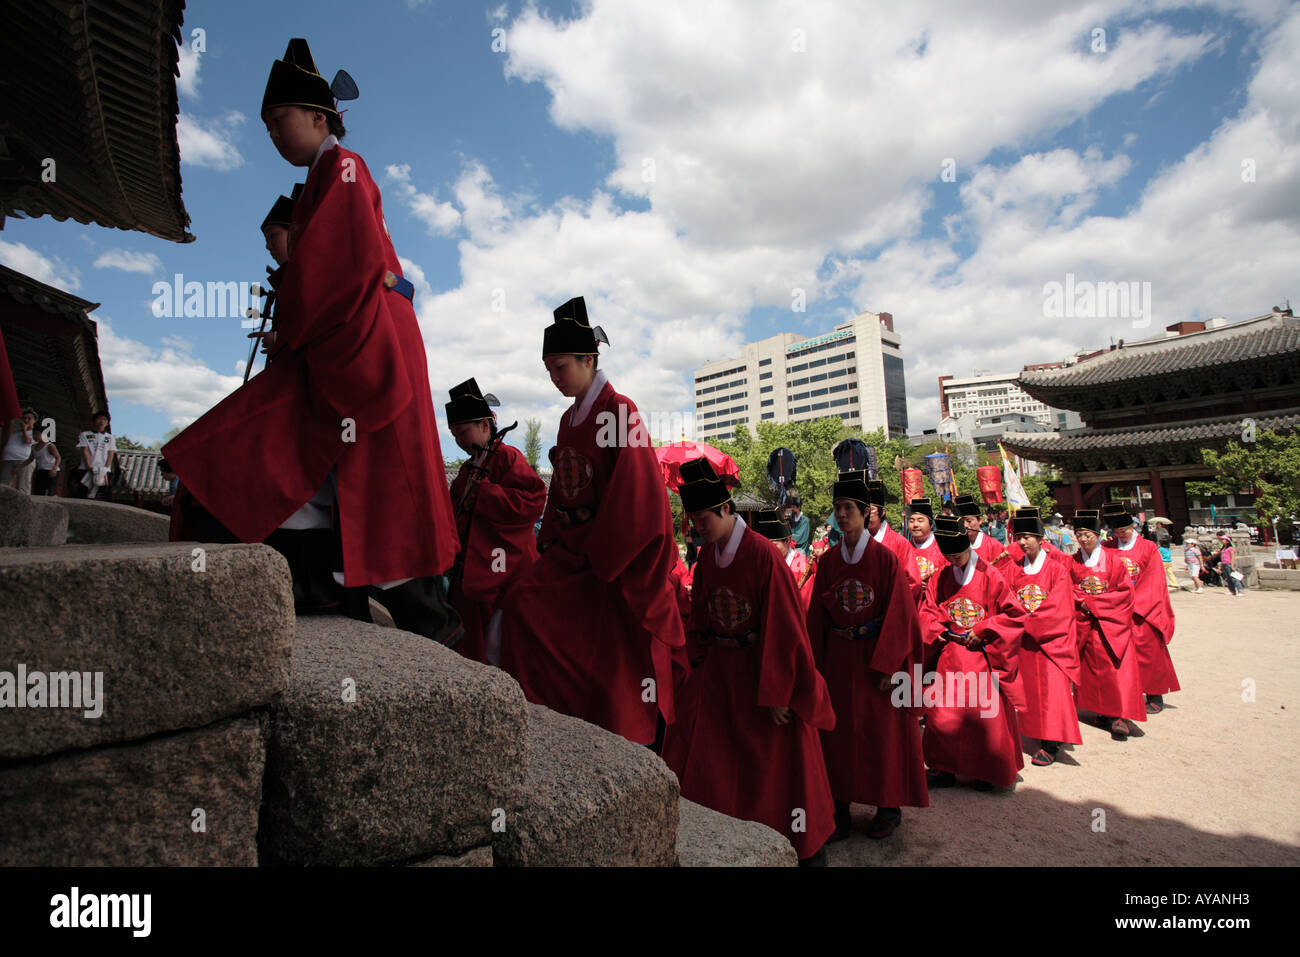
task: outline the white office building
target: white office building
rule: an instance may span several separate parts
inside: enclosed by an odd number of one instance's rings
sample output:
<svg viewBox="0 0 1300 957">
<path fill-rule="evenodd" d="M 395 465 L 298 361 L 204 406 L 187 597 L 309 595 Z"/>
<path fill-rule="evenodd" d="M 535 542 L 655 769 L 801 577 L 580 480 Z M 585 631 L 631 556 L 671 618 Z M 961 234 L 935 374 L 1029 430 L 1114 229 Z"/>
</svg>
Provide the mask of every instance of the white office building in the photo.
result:
<svg viewBox="0 0 1300 957">
<path fill-rule="evenodd" d="M 1075 427 L 1079 424 L 1076 414 L 1051 408 L 1026 393 L 1017 382 L 1020 372 L 1003 374 L 989 374 L 966 377 L 941 376 L 939 380 L 940 392 L 940 419 L 971 415 L 985 424 L 996 417 L 1019 413 L 1031 416 L 1039 425 L 1052 430 Z"/>
<path fill-rule="evenodd" d="M 826 334 L 810 338 L 787 332 L 745 345 L 739 357 L 714 360 L 697 369 L 694 380 L 694 421 L 696 437 L 704 442 L 732 439 L 737 425 L 745 423 L 753 433 L 759 421 L 798 422 L 834 416 L 867 433 L 883 426 L 891 436 L 907 435 L 906 394 L 900 336 L 894 331 L 892 314 L 864 312 Z"/>
</svg>

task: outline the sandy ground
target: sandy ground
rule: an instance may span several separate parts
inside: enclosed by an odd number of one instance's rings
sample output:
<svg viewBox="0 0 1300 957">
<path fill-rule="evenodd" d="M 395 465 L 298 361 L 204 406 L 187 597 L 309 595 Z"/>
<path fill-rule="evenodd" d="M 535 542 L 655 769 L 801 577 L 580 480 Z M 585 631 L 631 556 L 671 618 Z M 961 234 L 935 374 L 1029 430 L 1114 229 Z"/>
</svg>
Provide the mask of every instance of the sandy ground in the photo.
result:
<svg viewBox="0 0 1300 957">
<path fill-rule="evenodd" d="M 962 779 L 956 788 L 933 791 L 929 809 L 904 808 L 902 825 L 886 840 L 871 840 L 862 833 L 875 808 L 853 804 L 854 836 L 827 847 L 830 865 L 1219 865 L 1300 865 L 1300 773 L 1293 757 L 1300 731 L 1300 591 L 1251 590 L 1242 598 L 1231 598 L 1225 588 L 1206 588 L 1202 595 L 1184 591 L 1171 594 L 1177 627 L 1170 649 L 1182 690 L 1165 697 L 1166 710 L 1141 725 L 1146 736 L 1119 743 L 1095 725 L 1082 724 L 1083 743 L 1063 751 L 1055 764 L 1044 768 L 1026 764 L 1014 788 L 977 793 Z M 1255 701 L 1243 700 L 1243 683 L 1253 683 Z M 1186 586 L 1181 559 L 1175 559 L 1176 574 Z"/>
</svg>

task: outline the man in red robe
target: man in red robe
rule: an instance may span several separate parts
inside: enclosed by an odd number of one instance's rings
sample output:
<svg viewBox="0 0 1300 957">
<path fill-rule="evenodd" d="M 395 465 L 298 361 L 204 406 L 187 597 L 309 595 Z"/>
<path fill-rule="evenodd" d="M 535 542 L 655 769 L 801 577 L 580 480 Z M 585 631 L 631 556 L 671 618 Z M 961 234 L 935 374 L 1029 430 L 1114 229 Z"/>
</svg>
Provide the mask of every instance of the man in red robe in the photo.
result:
<svg viewBox="0 0 1300 957">
<path fill-rule="evenodd" d="M 948 561 L 940 549 L 933 533 L 934 518 L 929 498 L 915 498 L 908 505 L 909 512 L 908 525 L 913 550 L 910 558 L 916 574 L 924 587 L 936 572 L 947 566 Z M 923 588 L 918 594 L 918 600 L 923 599 L 924 593 Z"/>
<path fill-rule="evenodd" d="M 835 720 L 825 683 L 815 665 L 793 579 L 776 549 L 734 513 L 730 495 L 705 458 L 681 466 L 683 508 L 706 541 L 695 568 L 688 647 L 694 668 L 681 691 L 677 722 L 668 727 L 662 756 L 679 780 L 683 797 L 728 815 L 765 824 L 790 839 L 802 864 L 816 865 L 825 863 L 823 846 L 834 830 L 834 809 L 818 731 L 834 728 Z"/>
<path fill-rule="evenodd" d="M 985 567 L 995 567 L 1006 551 L 1006 546 L 989 535 L 985 535 L 981 528 L 980 521 L 981 508 L 972 495 L 964 494 L 955 497 L 953 504 L 968 536 L 972 548 L 981 559 Z"/>
<path fill-rule="evenodd" d="M 885 510 L 886 500 L 886 490 L 883 482 L 868 480 L 867 485 L 870 501 L 866 518 L 866 530 L 876 542 L 889 550 L 897 559 L 907 578 L 909 590 L 918 606 L 925 586 L 914 556 L 915 549 L 909 540 L 894 530 L 888 523 Z"/>
<path fill-rule="evenodd" d="M 299 605 L 338 605 L 324 593 L 341 575 L 346 587 L 365 589 L 348 600 L 365 608 L 367 591 L 388 608 L 399 627 L 447 642 L 460 634 L 459 618 L 442 597 L 438 577 L 452 565 L 458 546 L 431 397 L 423 340 L 383 218 L 380 193 L 360 156 L 338 145 L 343 129 L 330 87 L 319 75 L 304 40 L 293 40 L 284 60 L 274 62 L 261 113 L 277 149 L 292 165 L 311 168 L 292 214 L 289 257 L 277 288 L 277 324 L 274 361 L 169 443 L 163 452 L 182 482 L 177 507 L 199 518 L 180 522 L 176 537 L 213 533 L 246 542 L 270 541 L 289 558 Z"/>
<path fill-rule="evenodd" d="M 791 528 L 779 509 L 765 509 L 756 514 L 753 527 L 754 531 L 771 541 L 777 549 L 790 572 L 800 599 L 801 609 L 806 612 L 812 591 L 811 584 L 815 563 L 801 550 L 795 546 L 791 533 Z"/>
<path fill-rule="evenodd" d="M 453 388 L 446 409 L 448 426 L 460 448 L 471 456 L 460 468 L 450 487 L 462 549 L 452 570 L 450 600 L 462 619 L 466 634 L 455 646 L 458 652 L 481 663 L 487 663 L 485 640 L 488 625 L 508 584 L 538 558 L 534 525 L 543 516 L 547 487 L 519 450 L 503 441 L 491 407 L 497 403 L 493 395 L 484 396 L 473 378 Z"/>
<path fill-rule="evenodd" d="M 1013 786 L 1023 765 L 1017 712 L 1025 707 L 1019 679 L 1019 652 L 1026 613 L 999 574 L 988 570 L 970 547 L 969 538 L 956 517 L 937 520 L 936 538 L 950 565 L 930 578 L 920 614 L 927 661 L 934 661 L 935 681 L 924 689 L 925 720 L 924 751 L 930 787 L 951 787 L 959 774 L 974 778 L 977 790 L 989 790 L 994 786 Z"/>
<path fill-rule="evenodd" d="M 1080 679 L 1076 692 L 1076 706 L 1094 713 L 1100 726 L 1110 728 L 1112 739 L 1120 741 L 1142 734 L 1134 722 L 1146 720 L 1136 648 L 1132 640 L 1133 620 L 1133 590 L 1125 567 L 1112 550 L 1101 547 L 1099 535 L 1102 526 L 1098 510 L 1077 510 L 1073 524 L 1080 546 L 1072 559 L 1071 572 L 1075 587 L 1076 627 L 1080 658 Z"/>
<path fill-rule="evenodd" d="M 1027 612 L 1021 646 L 1019 671 L 1026 705 L 1020 716 L 1021 733 L 1040 742 L 1031 762 L 1038 767 L 1053 764 L 1062 743 L 1082 744 L 1072 686 L 1080 681 L 1076 635 L 1073 582 L 1067 566 L 1050 559 L 1044 545 L 1045 531 L 1036 507 L 1024 507 L 1012 518 L 1010 533 L 1017 538 L 1023 557 L 1020 561 L 1004 563 L 1003 577 Z"/>
<path fill-rule="evenodd" d="M 543 358 L 555 387 L 575 403 L 563 416 L 550 457 L 554 474 L 538 540 L 541 557 L 515 580 L 501 602 L 501 666 L 519 681 L 527 699 L 598 725 L 640 744 L 655 743 L 660 720 L 673 721 L 673 649 L 685 643 L 671 571 L 679 560 L 662 472 L 648 433 L 632 400 L 617 393 L 598 365 L 598 341 L 608 342 L 601 330 L 590 327 L 584 300 L 578 296 L 558 308 L 544 335 Z"/>
<path fill-rule="evenodd" d="M 866 531 L 866 514 L 872 497 L 863 471 L 841 473 L 833 488 L 835 517 L 842 534 L 841 542 L 820 558 L 806 624 L 819 670 L 825 678 L 837 718 L 835 728 L 822 733 L 823 751 L 835 801 L 836 828 L 833 840 L 850 836 L 850 802 L 872 805 L 878 809 L 867 829 L 868 838 L 886 838 L 901 824 L 901 806 L 929 807 L 917 707 L 903 691 L 920 678 L 923 642 L 906 566 Z"/>
<path fill-rule="evenodd" d="M 1168 648 L 1174 633 L 1174 617 L 1159 551 L 1155 544 L 1138 534 L 1135 520 L 1122 503 L 1113 502 L 1103 505 L 1102 518 L 1113 530 L 1114 538 L 1106 540 L 1103 545 L 1114 550 L 1127 569 L 1134 593 L 1134 624 L 1133 633 L 1147 714 L 1156 714 L 1164 709 L 1163 694 L 1181 690 Z"/>
</svg>

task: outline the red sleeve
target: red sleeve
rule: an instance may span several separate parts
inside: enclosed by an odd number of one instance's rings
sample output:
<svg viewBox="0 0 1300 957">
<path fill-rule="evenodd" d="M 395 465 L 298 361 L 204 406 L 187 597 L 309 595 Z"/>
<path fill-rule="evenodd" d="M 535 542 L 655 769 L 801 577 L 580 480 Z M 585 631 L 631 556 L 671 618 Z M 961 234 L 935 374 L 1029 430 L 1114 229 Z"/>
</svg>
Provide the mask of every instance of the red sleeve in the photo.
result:
<svg viewBox="0 0 1300 957">
<path fill-rule="evenodd" d="M 285 347 L 304 352 L 313 393 L 340 416 L 353 418 L 359 431 L 371 433 L 390 424 L 415 395 L 406 371 L 386 297 L 398 295 L 382 287 L 390 244 L 379 223 L 379 192 L 360 157 L 340 147 L 325 151 L 308 177 L 317 179 L 309 193 L 315 201 L 297 238 L 277 292 L 277 338 Z"/>
<path fill-rule="evenodd" d="M 827 553 L 818 560 L 815 572 L 811 581 L 811 597 L 805 609 L 805 629 L 810 641 L 816 666 L 820 669 L 824 666 L 824 660 L 828 622 L 824 605 L 824 595 L 829 586 L 834 564 Z"/>
<path fill-rule="evenodd" d="M 1123 563 L 1113 556 L 1113 550 L 1108 550 L 1106 575 L 1107 591 L 1096 595 L 1088 594 L 1078 587 L 1078 581 L 1093 571 L 1076 561 L 1071 573 L 1075 583 L 1074 593 L 1077 600 L 1081 598 L 1090 613 L 1089 617 L 1095 620 L 1114 651 L 1121 656 L 1127 648 L 1133 620 L 1132 587 Z"/>
<path fill-rule="evenodd" d="M 992 613 L 973 627 L 973 632 L 985 640 L 984 649 L 991 667 L 997 673 L 1001 687 L 1018 710 L 1025 710 L 1026 705 L 1019 679 L 1019 652 L 1027 613 L 999 573 L 985 570 L 985 608 Z"/>
<path fill-rule="evenodd" d="M 891 675 L 900 671 L 910 674 L 913 665 L 921 661 L 923 645 L 919 617 L 911 590 L 911 583 L 904 567 L 889 550 L 872 542 L 867 549 L 876 552 L 877 570 L 877 599 L 882 605 L 880 634 L 869 665 L 872 669 L 885 675 Z"/>
<path fill-rule="evenodd" d="M 484 479 L 479 488 L 475 508 L 475 518 L 499 525 L 533 525 L 541 516 L 546 502 L 546 486 L 521 453 L 511 446 L 502 445 L 490 465 L 490 476 Z"/>
<path fill-rule="evenodd" d="M 1134 587 L 1134 614 L 1138 618 L 1156 628 L 1166 645 L 1172 640 L 1174 628 L 1174 618 L 1162 561 L 1156 546 L 1145 539 L 1141 539 L 1134 549 L 1142 548 L 1141 560 L 1142 566 L 1138 579 Z"/>
</svg>

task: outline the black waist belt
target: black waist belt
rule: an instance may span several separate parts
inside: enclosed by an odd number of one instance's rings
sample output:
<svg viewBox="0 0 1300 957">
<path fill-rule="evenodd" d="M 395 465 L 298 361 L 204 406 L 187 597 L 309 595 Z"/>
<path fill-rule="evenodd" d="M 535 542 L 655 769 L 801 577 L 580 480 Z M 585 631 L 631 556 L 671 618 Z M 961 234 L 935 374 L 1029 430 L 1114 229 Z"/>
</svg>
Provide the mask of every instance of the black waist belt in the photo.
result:
<svg viewBox="0 0 1300 957">
<path fill-rule="evenodd" d="M 839 638 L 853 641 L 874 639 L 880 634 L 880 619 L 873 619 L 863 624 L 841 628 L 831 628 L 831 634 Z"/>
<path fill-rule="evenodd" d="M 759 637 L 756 631 L 738 635 L 722 635 L 710 632 L 707 636 L 711 642 L 724 647 L 739 649 L 748 647 L 756 643 Z"/>
<path fill-rule="evenodd" d="M 556 508 L 565 518 L 568 524 L 572 526 L 579 526 L 593 519 L 596 511 L 596 505 L 589 506 L 569 507 L 557 503 Z"/>
</svg>

